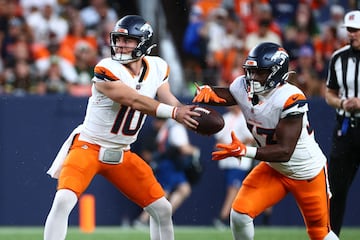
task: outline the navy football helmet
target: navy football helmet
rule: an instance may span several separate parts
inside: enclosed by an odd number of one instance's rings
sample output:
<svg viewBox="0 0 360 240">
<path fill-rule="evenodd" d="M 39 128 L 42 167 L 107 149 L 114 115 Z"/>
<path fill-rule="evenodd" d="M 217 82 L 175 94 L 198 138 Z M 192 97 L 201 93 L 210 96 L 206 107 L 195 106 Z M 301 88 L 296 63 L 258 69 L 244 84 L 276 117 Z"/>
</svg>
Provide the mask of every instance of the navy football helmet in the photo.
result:
<svg viewBox="0 0 360 240">
<path fill-rule="evenodd" d="M 116 22 L 115 26 L 112 32 L 110 32 L 110 39 L 111 55 L 112 59 L 116 60 L 124 64 L 135 61 L 144 56 L 150 54 L 152 48 L 156 46 L 155 44 L 152 44 L 153 30 L 150 24 L 145 21 L 141 16 L 135 15 L 127 15 Z M 135 39 L 139 42 L 138 43 L 137 47 L 132 51 L 131 55 L 127 54 L 117 53 L 116 48 L 116 39 L 119 35 Z"/>
<path fill-rule="evenodd" d="M 254 47 L 249 53 L 243 65 L 246 72 L 246 78 L 248 85 L 249 96 L 251 97 L 255 94 L 260 94 L 265 93 L 279 85 L 284 83 L 287 79 L 289 75 L 288 69 L 289 67 L 289 56 L 286 51 L 282 47 L 277 44 L 269 42 L 264 42 Z M 253 79 L 253 74 L 251 73 L 257 71 L 268 71 L 268 75 L 267 79 Z"/>
</svg>

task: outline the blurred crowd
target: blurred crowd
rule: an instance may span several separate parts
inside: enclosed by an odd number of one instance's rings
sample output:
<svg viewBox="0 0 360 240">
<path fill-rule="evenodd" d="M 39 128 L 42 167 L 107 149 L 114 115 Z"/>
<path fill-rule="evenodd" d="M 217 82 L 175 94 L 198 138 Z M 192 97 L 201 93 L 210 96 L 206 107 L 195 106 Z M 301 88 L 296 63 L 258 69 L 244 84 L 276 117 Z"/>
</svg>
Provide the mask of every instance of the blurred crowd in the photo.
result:
<svg viewBox="0 0 360 240">
<path fill-rule="evenodd" d="M 43 95 L 48 94 L 70 94 L 74 96 L 89 96 L 91 89 L 91 80 L 94 67 L 100 57 L 110 56 L 109 39 L 109 34 L 118 18 L 117 10 L 109 6 L 106 0 L 89 0 L 87 5 L 81 6 L 83 1 L 31 0 L 0 0 L 0 43 L 1 47 L 0 70 L 0 94 L 8 94 L 20 96 L 27 94 Z"/>
<path fill-rule="evenodd" d="M 195 80 L 204 84 L 217 85 L 227 85 L 233 81 L 235 77 L 243 73 L 242 64 L 249 50 L 260 42 L 268 41 L 278 43 L 286 49 L 290 56 L 290 69 L 297 73 L 292 74 L 289 81 L 301 88 L 307 96 L 324 96 L 328 63 L 332 53 L 339 48 L 347 43 L 346 29 L 342 27 L 344 16 L 349 9 L 357 7 L 350 2 L 340 1 L 336 4 L 329 1 L 273 1 L 261 0 L 257 1 L 241 0 L 199 0 L 192 3 L 188 25 L 184 35 L 183 48 L 186 53 L 185 66 L 187 79 Z M 324 12 L 328 14 L 324 18 Z"/>
<path fill-rule="evenodd" d="M 341 26 L 344 14 L 353 7 L 350 2 L 334 4 L 327 1 L 293 1 L 209 0 L 186 0 L 188 8 L 184 13 L 189 20 L 183 36 L 181 48 L 185 57 L 181 61 L 184 68 L 185 78 L 189 93 L 193 91 L 194 81 L 202 84 L 223 85 L 229 84 L 237 76 L 243 73 L 242 65 L 244 57 L 251 48 L 260 42 L 269 41 L 280 43 L 289 52 L 291 60 L 290 68 L 298 74 L 289 80 L 297 85 L 309 96 L 318 95 L 323 97 L 328 61 L 334 50 L 346 44 L 346 31 Z M 68 94 L 79 97 L 91 95 L 91 80 L 93 73 L 93 68 L 100 58 L 110 56 L 109 33 L 121 15 L 118 8 L 106 0 L 71 1 L 65 0 L 0 0 L 0 44 L 1 48 L 0 69 L 0 95 L 13 95 L 20 96 L 28 94 L 44 95 L 49 94 Z M 329 18 L 320 20 L 319 11 L 326 7 L 329 11 Z"/>
</svg>

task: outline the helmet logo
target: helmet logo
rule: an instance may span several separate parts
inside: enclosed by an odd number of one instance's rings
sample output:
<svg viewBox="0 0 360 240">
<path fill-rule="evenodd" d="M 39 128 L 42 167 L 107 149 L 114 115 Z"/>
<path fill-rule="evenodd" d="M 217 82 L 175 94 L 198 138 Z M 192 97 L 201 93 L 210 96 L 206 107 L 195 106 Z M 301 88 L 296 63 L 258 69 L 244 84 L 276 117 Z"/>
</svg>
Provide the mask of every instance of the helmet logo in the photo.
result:
<svg viewBox="0 0 360 240">
<path fill-rule="evenodd" d="M 150 38 L 153 34 L 153 30 L 151 26 L 147 23 L 145 23 L 140 29 L 140 31 L 145 33 L 148 32 L 148 36 L 146 37 Z"/>
<path fill-rule="evenodd" d="M 283 64 L 288 58 L 289 57 L 287 53 L 283 48 L 279 48 L 278 51 L 277 50 L 271 58 L 271 62 L 272 61 L 280 65 L 280 66 L 283 65 Z"/>
<path fill-rule="evenodd" d="M 243 65 L 247 66 L 252 67 L 257 67 L 257 61 L 251 60 L 246 60 L 245 64 Z"/>
<path fill-rule="evenodd" d="M 124 28 L 119 28 L 117 31 L 117 32 L 122 33 L 128 34 L 128 30 Z"/>
</svg>

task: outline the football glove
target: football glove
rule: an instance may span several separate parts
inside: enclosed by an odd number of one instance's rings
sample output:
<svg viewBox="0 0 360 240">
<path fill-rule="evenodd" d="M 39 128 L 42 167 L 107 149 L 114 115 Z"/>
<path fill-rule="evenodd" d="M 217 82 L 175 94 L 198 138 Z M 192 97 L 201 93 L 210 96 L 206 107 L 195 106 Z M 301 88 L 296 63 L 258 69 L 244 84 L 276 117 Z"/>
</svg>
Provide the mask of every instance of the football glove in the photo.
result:
<svg viewBox="0 0 360 240">
<path fill-rule="evenodd" d="M 246 145 L 243 144 L 236 136 L 233 130 L 231 133 L 232 143 L 228 144 L 225 144 L 219 143 L 215 146 L 219 149 L 223 149 L 222 150 L 214 151 L 212 154 L 212 160 L 221 160 L 228 157 L 241 157 L 246 155 L 247 149 Z"/>
<path fill-rule="evenodd" d="M 195 82 L 196 90 L 197 88 L 196 95 L 193 99 L 192 102 L 200 102 L 207 103 L 210 101 L 212 101 L 218 103 L 225 103 L 226 101 L 225 99 L 221 98 L 214 92 L 210 86 L 206 85 L 200 86 L 196 83 Z"/>
</svg>

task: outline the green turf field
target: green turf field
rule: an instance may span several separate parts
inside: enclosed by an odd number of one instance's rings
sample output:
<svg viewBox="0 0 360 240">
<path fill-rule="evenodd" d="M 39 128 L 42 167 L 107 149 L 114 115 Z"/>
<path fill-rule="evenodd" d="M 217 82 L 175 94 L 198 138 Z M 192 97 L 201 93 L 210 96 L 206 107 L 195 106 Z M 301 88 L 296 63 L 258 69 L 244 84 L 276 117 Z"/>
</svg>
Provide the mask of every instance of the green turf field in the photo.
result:
<svg viewBox="0 0 360 240">
<path fill-rule="evenodd" d="M 149 235 L 147 230 L 136 230 L 131 228 L 109 227 L 97 227 L 94 233 L 88 234 L 80 232 L 78 228 L 73 227 L 68 230 L 67 240 L 149 240 Z M 224 231 L 217 230 L 211 227 L 180 227 L 176 226 L 175 229 L 176 240 L 190 240 L 194 239 L 199 240 L 231 240 L 232 238 L 230 230 L 222 230 Z M 300 227 L 256 227 L 255 240 L 307 240 L 308 238 L 304 228 Z M 0 227 L 0 240 L 41 240 L 43 228 L 39 227 Z M 356 240 L 360 239 L 360 227 L 358 228 L 344 228 L 342 232 L 341 239 L 352 240 Z"/>
</svg>

